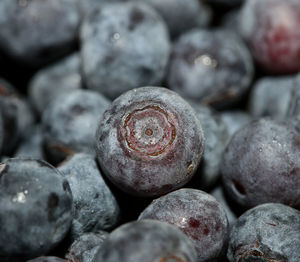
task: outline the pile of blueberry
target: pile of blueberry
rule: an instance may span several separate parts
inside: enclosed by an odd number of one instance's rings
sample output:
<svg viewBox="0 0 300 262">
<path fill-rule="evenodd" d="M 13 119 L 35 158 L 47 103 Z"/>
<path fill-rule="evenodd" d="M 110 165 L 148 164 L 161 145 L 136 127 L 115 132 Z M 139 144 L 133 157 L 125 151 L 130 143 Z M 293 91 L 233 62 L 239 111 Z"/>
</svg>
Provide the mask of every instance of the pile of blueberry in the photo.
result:
<svg viewBox="0 0 300 262">
<path fill-rule="evenodd" d="M 0 262 L 274 262 L 300 262 L 300 0 L 10 0 L 0 0 Z"/>
</svg>

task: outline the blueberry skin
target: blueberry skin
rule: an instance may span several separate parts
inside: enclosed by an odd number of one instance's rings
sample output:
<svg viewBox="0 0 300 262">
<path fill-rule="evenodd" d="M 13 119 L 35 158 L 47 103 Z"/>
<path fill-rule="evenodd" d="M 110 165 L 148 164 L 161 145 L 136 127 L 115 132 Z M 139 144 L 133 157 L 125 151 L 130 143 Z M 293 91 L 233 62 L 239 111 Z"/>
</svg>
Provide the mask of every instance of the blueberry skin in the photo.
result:
<svg viewBox="0 0 300 262">
<path fill-rule="evenodd" d="M 239 33 L 248 45 L 255 60 L 263 71 L 268 74 L 290 74 L 300 72 L 300 30 L 298 30 L 298 26 L 300 19 L 300 2 L 297 0 L 288 0 L 284 1 L 278 0 L 269 0 L 267 1 L 254 0 L 250 1 L 245 1 L 239 17 Z"/>
<path fill-rule="evenodd" d="M 237 131 L 242 127 L 253 120 L 253 118 L 248 112 L 240 110 L 226 110 L 228 111 L 224 111 L 220 112 L 220 116 L 222 120 L 225 124 L 227 126 L 227 130 L 229 134 L 228 138 L 229 138 L 227 142 L 229 142 L 231 138 L 234 134 Z"/>
<path fill-rule="evenodd" d="M 295 99 L 299 99 L 299 93 L 298 96 L 295 92 L 296 90 L 300 90 L 300 74 L 295 75 L 285 76 L 270 77 L 266 77 L 262 78 L 256 82 L 252 90 L 249 102 L 249 107 L 250 111 L 253 116 L 258 117 L 270 116 L 276 118 L 284 119 L 289 113 L 289 111 Z"/>
<path fill-rule="evenodd" d="M 250 53 L 245 45 L 235 34 L 230 31 L 224 30 L 214 30 L 194 29 L 182 35 L 175 43 L 172 50 L 167 76 L 167 83 L 169 88 L 177 92 L 184 97 L 210 105 L 217 107 L 223 107 L 228 106 L 237 101 L 243 96 L 248 89 L 253 77 L 253 64 Z"/>
<path fill-rule="evenodd" d="M 76 154 L 59 165 L 58 170 L 62 173 L 64 178 L 68 181 L 73 195 L 74 211 L 71 232 L 72 238 L 75 239 L 85 232 L 95 232 L 99 230 L 108 230 L 115 226 L 119 219 L 119 207 L 114 196 L 104 181 L 93 156 L 92 155 L 82 154 Z"/>
<path fill-rule="evenodd" d="M 82 82 L 80 68 L 80 57 L 78 53 L 76 53 L 63 59 L 52 65 L 42 69 L 37 72 L 33 77 L 29 84 L 28 90 L 28 94 L 31 102 L 34 106 L 37 112 L 41 114 L 50 103 L 58 96 L 63 92 L 71 92 L 82 87 Z"/>
<path fill-rule="evenodd" d="M 2 118 L 3 133 L 2 148 L 1 155 L 11 155 L 15 149 L 18 143 L 21 136 L 20 123 L 20 117 L 22 117 L 20 107 L 23 102 L 19 96 L 19 95 L 13 86 L 12 86 L 7 82 L 3 79 L 0 79 L 0 111 Z"/>
<path fill-rule="evenodd" d="M 84 78 L 88 88 L 98 91 L 110 99 L 114 99 L 126 91 L 140 86 L 151 85 L 160 85 L 164 76 L 170 52 L 170 43 L 167 29 L 165 24 L 161 17 L 149 6 L 142 3 L 130 2 L 124 3 L 115 3 L 103 5 L 100 9 L 96 10 L 84 20 L 80 34 L 82 49 L 81 47 L 82 66 Z"/>
<path fill-rule="evenodd" d="M 229 231 L 227 216 L 223 207 L 215 198 L 201 190 L 183 188 L 165 195 L 155 200 L 140 214 L 139 219 L 153 219 L 166 222 L 176 226 L 180 229 L 187 235 L 194 245 L 197 251 L 199 262 L 210 261 L 216 261 L 224 255 L 226 251 Z"/>
<path fill-rule="evenodd" d="M 127 92 L 112 102 L 111 106 L 107 109 L 99 123 L 96 134 L 96 148 L 97 158 L 104 173 L 117 187 L 130 194 L 141 196 L 159 196 L 183 186 L 192 178 L 200 162 L 204 149 L 204 138 L 201 125 L 194 111 L 189 104 L 174 92 L 165 88 L 155 87 L 141 87 Z"/>
<path fill-rule="evenodd" d="M 94 145 L 94 138 L 98 121 L 111 102 L 95 91 L 78 89 L 71 92 L 64 92 L 51 103 L 44 112 L 42 118 L 42 123 L 45 134 L 44 135 L 44 140 L 46 151 L 52 161 L 58 163 L 63 160 L 66 156 L 71 155 L 77 152 L 83 152 L 93 154 L 95 154 Z"/>
<path fill-rule="evenodd" d="M 93 260 L 96 254 L 101 247 L 104 242 L 107 239 L 108 235 L 110 234 L 104 231 L 99 231 L 96 233 L 86 233 L 82 235 L 72 243 L 66 255 L 66 259 L 70 262 L 93 262 Z"/>
<path fill-rule="evenodd" d="M 72 196 L 68 182 L 64 179 L 58 170 L 44 161 L 28 159 L 19 159 L 15 158 L 6 160 L 0 167 L 0 233 L 0 261 L 18 261 L 36 257 L 44 254 L 48 252 L 53 248 L 64 238 L 70 227 L 72 219 Z"/>
<path fill-rule="evenodd" d="M 224 188 L 220 185 L 219 185 L 213 189 L 210 193 L 219 203 L 221 203 L 226 213 L 226 215 L 228 219 L 229 226 L 232 226 L 235 222 L 237 220 L 237 216 L 233 211 L 230 206 L 228 201 L 225 195 Z"/>
<path fill-rule="evenodd" d="M 19 145 L 14 154 L 14 157 L 18 158 L 23 157 L 21 158 L 26 158 L 41 159 L 39 160 L 45 159 L 43 148 L 43 130 L 41 126 L 42 125 L 35 125 L 27 130 L 23 135 L 23 139 L 21 140 Z"/>
<path fill-rule="evenodd" d="M 227 192 L 232 196 L 233 200 L 243 206 L 248 208 L 260 204 L 268 202 L 276 202 L 285 204 L 296 208 L 300 208 L 300 165 L 299 161 L 300 155 L 300 146 L 299 148 L 300 135 L 299 131 L 290 123 L 277 120 L 265 119 L 260 119 L 251 122 L 243 127 L 235 133 L 225 150 L 221 167 L 223 183 Z"/>
<path fill-rule="evenodd" d="M 212 187 L 218 179 L 220 175 L 220 169 L 221 161 L 224 149 L 229 136 L 228 134 L 227 127 L 217 113 L 213 111 L 210 107 L 197 103 L 190 102 L 198 117 L 202 126 L 205 137 L 205 150 L 201 164 L 199 170 L 196 172 L 200 172 L 199 176 L 195 176 L 196 179 L 193 179 L 194 184 L 197 188 L 206 189 Z"/>
<path fill-rule="evenodd" d="M 1 0 L 0 5 L 0 48 L 6 52 L 11 57 L 26 64 L 36 66 L 40 66 L 70 51 L 73 47 L 79 25 L 80 19 L 77 2 L 72 0 L 54 0 L 50 1 L 36 0 L 32 1 L 6 0 Z"/>
<path fill-rule="evenodd" d="M 66 262 L 68 261 L 57 257 L 49 256 L 46 257 L 44 256 L 40 257 L 34 259 L 26 261 L 29 262 Z"/>
<path fill-rule="evenodd" d="M 227 256 L 230 262 L 240 261 L 241 262 L 248 262 L 253 261 L 264 262 L 275 261 L 296 262 L 300 261 L 300 254 L 299 250 L 300 242 L 300 211 L 285 205 L 276 203 L 268 203 L 266 204 L 259 205 L 247 211 L 240 217 L 238 219 L 231 230 L 229 246 Z"/>
<path fill-rule="evenodd" d="M 209 25 L 211 18 L 212 11 L 200 1 L 196 0 L 170 0 L 166 1 L 154 0 L 138 0 L 141 2 L 147 3 L 155 9 L 162 17 L 166 23 L 168 27 L 171 36 L 174 38 L 178 37 L 181 34 L 193 28 L 198 27 L 205 27 Z"/>
<path fill-rule="evenodd" d="M 180 230 L 173 226 L 163 222 L 152 220 L 142 220 L 124 224 L 115 230 L 110 234 L 97 253 L 93 262 L 125 262 L 138 261 L 151 262 L 155 261 L 160 262 L 197 262 L 197 254 L 191 242 Z"/>
</svg>

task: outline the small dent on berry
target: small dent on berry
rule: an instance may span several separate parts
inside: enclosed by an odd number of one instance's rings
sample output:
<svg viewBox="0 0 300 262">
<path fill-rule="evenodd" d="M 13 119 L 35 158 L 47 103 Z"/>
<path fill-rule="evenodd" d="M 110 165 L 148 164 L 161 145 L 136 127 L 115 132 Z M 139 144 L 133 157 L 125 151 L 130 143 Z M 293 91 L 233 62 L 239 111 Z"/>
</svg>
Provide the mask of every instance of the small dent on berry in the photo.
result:
<svg viewBox="0 0 300 262">
<path fill-rule="evenodd" d="M 132 31 L 133 30 L 137 27 L 136 26 L 144 20 L 144 16 L 143 12 L 139 9 L 138 8 L 134 8 L 131 12 L 130 17 L 130 23 L 128 27 L 128 29 Z"/>
<path fill-rule="evenodd" d="M 244 187 L 241 183 L 234 179 L 232 181 L 233 183 L 232 187 L 234 191 L 235 192 L 240 195 L 245 196 L 247 195 L 246 191 Z"/>
<path fill-rule="evenodd" d="M 52 192 L 48 198 L 48 204 L 47 202 L 48 210 L 48 221 L 50 222 L 54 220 L 55 219 L 54 216 L 55 209 L 57 208 L 59 202 L 59 198 L 58 198 L 57 194 L 53 193 Z"/>
<path fill-rule="evenodd" d="M 182 258 L 174 255 L 168 255 L 164 257 L 159 260 L 158 262 L 184 262 L 186 261 Z"/>
</svg>

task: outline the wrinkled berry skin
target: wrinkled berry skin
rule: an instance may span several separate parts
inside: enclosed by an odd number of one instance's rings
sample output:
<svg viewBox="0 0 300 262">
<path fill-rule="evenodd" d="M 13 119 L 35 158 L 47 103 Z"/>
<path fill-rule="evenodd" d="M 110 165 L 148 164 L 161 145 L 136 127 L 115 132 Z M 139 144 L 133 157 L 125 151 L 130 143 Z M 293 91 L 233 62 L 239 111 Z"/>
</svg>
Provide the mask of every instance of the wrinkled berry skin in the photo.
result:
<svg viewBox="0 0 300 262">
<path fill-rule="evenodd" d="M 145 219 L 147 220 L 136 221 L 125 224 L 113 231 L 102 245 L 99 250 L 93 262 L 130 262 L 134 261 L 155 262 L 197 262 L 197 255 L 195 249 L 190 241 L 180 230 L 173 226 L 163 222 Z"/>
<path fill-rule="evenodd" d="M 296 208 L 300 208 L 300 133 L 292 124 L 275 120 L 267 119 L 261 119 L 250 122 L 235 133 L 224 152 L 222 167 L 221 169 L 224 186 L 233 199 L 243 206 L 249 207 L 268 202 L 276 202 L 285 204 Z"/>
<path fill-rule="evenodd" d="M 251 114 L 257 117 L 271 116 L 271 117 L 284 119 L 288 114 L 291 106 L 294 99 L 300 99 L 299 94 L 295 96 L 295 92 L 297 89 L 300 90 L 300 74 L 296 74 L 298 75 L 275 77 L 266 77 L 262 78 L 256 82 L 252 90 L 251 95 L 249 102 L 249 107 Z"/>
<path fill-rule="evenodd" d="M 196 27 L 204 27 L 208 25 L 211 19 L 211 10 L 200 1 L 196 0 L 173 0 L 169 1 L 153 0 L 140 0 L 138 1 L 146 3 L 154 8 L 162 17 L 166 23 L 168 27 L 171 37 L 175 38 L 186 31 Z"/>
<path fill-rule="evenodd" d="M 82 154 L 76 154 L 59 165 L 58 169 L 69 183 L 73 196 L 74 210 L 71 233 L 74 240 L 85 232 L 95 232 L 98 230 L 107 230 L 112 228 L 118 222 L 119 214 L 119 208 L 115 198 L 104 181 L 98 168 L 93 155 Z"/>
<path fill-rule="evenodd" d="M 182 35 L 175 44 L 172 51 L 167 76 L 168 87 L 177 92 L 184 97 L 217 107 L 224 107 L 238 101 L 245 93 L 248 89 L 253 77 L 253 65 L 251 56 L 247 48 L 244 44 L 234 33 L 224 30 L 214 30 L 194 29 Z"/>
<path fill-rule="evenodd" d="M 223 255 L 224 255 L 226 250 L 229 231 L 227 216 L 223 207 L 215 198 L 203 191 L 192 189 L 179 189 L 155 200 L 140 214 L 139 219 L 153 219 L 166 222 L 176 226 L 182 230 L 187 235 L 194 245 L 198 254 L 198 262 L 211 261 L 215 261 Z"/>
<path fill-rule="evenodd" d="M 29 84 L 28 91 L 30 100 L 39 114 L 41 114 L 52 101 L 63 92 L 71 92 L 82 87 L 82 82 L 80 68 L 80 57 L 78 52 L 50 66 L 40 70 L 35 74 Z"/>
<path fill-rule="evenodd" d="M 300 261 L 300 254 L 299 250 L 300 242 L 300 212 L 297 210 L 285 205 L 276 203 L 269 203 L 265 204 L 259 205 L 249 210 L 239 217 L 231 230 L 229 246 L 227 256 L 230 262 L 249 262 L 253 261 L 262 262 L 280 261 L 287 262 L 296 262 Z"/>
<path fill-rule="evenodd" d="M 29 262 L 66 262 L 68 261 L 57 257 L 49 256 L 48 257 L 42 256 L 44 257 L 40 257 L 30 260 L 26 261 Z"/>
<path fill-rule="evenodd" d="M 72 196 L 68 182 L 64 179 L 58 170 L 44 161 L 27 159 L 19 159 L 15 158 L 6 160 L 0 167 L 0 233 L 0 261 L 18 261 L 36 257 L 44 254 L 53 248 L 64 238 L 70 227 L 72 218 Z"/>
<path fill-rule="evenodd" d="M 98 91 L 110 99 L 114 99 L 126 91 L 140 86 L 151 85 L 160 85 L 164 76 L 170 52 L 170 44 L 168 32 L 164 22 L 154 9 L 147 5 L 130 1 L 125 3 L 104 4 L 99 10 L 96 9 L 83 23 L 81 33 L 81 39 L 82 47 L 81 51 L 83 75 L 88 88 Z"/>
<path fill-rule="evenodd" d="M 156 196 L 161 195 L 181 187 L 191 179 L 199 164 L 204 150 L 204 139 L 201 125 L 194 111 L 189 104 L 174 92 L 165 88 L 155 87 L 141 87 L 127 92 L 115 100 L 104 114 L 99 124 L 96 134 L 96 151 L 98 160 L 106 176 L 117 186 L 122 190 L 128 193 L 141 196 Z"/>
<path fill-rule="evenodd" d="M 66 259 L 70 262 L 93 262 L 93 260 L 96 254 L 101 247 L 103 243 L 107 238 L 109 234 L 110 233 L 108 233 L 104 231 L 99 231 L 101 232 L 93 233 L 86 233 L 82 235 L 77 239 L 73 242 L 66 255 Z"/>
<path fill-rule="evenodd" d="M 300 20 L 300 2 L 297 0 L 288 0 L 284 1 L 278 0 L 268 0 L 264 1 L 258 0 L 252 0 L 250 1 L 246 1 L 241 13 L 239 21 L 240 28 L 239 29 L 240 33 L 247 43 L 248 43 L 253 55 L 257 62 L 265 71 L 280 74 L 286 74 L 298 72 L 300 71 L 300 32 L 299 28 Z"/>
<path fill-rule="evenodd" d="M 74 154 L 76 152 L 84 152 L 94 154 L 94 138 L 98 121 L 110 103 L 110 101 L 98 93 L 90 90 L 77 89 L 70 92 L 63 93 L 52 102 L 43 113 L 42 119 L 42 123 L 45 134 L 44 135 L 44 142 L 46 151 L 52 161 L 58 163 L 63 160 L 66 156 Z"/>
<path fill-rule="evenodd" d="M 17 60 L 30 65 L 39 66 L 62 55 L 71 50 L 75 40 L 80 19 L 77 2 L 72 0 L 54 0 L 50 1 L 36 0 L 25 1 L 13 0 L 2 0 L 0 3 L 0 48 L 6 52 L 11 57 Z"/>
</svg>

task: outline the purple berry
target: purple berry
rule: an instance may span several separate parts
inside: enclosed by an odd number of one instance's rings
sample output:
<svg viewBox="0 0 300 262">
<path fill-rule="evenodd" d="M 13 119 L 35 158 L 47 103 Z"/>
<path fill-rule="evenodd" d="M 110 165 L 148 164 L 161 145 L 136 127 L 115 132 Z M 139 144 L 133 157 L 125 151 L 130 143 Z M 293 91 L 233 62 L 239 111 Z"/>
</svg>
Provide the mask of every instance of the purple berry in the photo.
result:
<svg viewBox="0 0 300 262">
<path fill-rule="evenodd" d="M 192 189 L 181 189 L 170 193 L 155 200 L 143 211 L 139 217 L 139 219 L 153 219 L 166 222 L 176 226 L 182 230 L 187 235 L 194 245 L 198 254 L 198 262 L 211 261 L 215 261 L 223 256 L 226 250 L 229 231 L 227 216 L 223 207 L 215 198 L 203 191 Z"/>
<path fill-rule="evenodd" d="M 124 191 L 135 195 L 146 196 L 156 196 L 161 195 L 181 187 L 191 179 L 199 164 L 204 150 L 204 138 L 200 123 L 194 111 L 189 104 L 174 92 L 164 88 L 154 87 L 142 87 L 127 92 L 115 100 L 104 114 L 99 124 L 96 135 L 96 148 L 98 160 L 106 176 L 117 186 Z"/>
</svg>

